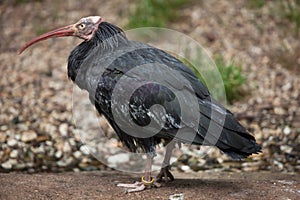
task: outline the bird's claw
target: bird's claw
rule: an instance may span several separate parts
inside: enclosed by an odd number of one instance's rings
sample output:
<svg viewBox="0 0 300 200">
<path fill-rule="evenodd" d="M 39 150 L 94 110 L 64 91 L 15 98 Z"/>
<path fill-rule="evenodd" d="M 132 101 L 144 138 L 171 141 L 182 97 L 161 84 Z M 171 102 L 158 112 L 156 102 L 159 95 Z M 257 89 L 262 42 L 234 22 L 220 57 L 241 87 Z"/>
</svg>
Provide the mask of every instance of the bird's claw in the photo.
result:
<svg viewBox="0 0 300 200">
<path fill-rule="evenodd" d="M 137 192 L 142 191 L 148 188 L 155 187 L 161 187 L 161 184 L 155 181 L 150 185 L 146 185 L 142 182 L 136 182 L 132 184 L 125 184 L 121 183 L 117 184 L 117 187 L 121 187 L 128 188 L 125 191 L 125 193 Z"/>
<path fill-rule="evenodd" d="M 174 177 L 169 170 L 170 168 L 170 166 L 168 166 L 161 168 L 161 169 L 159 173 L 156 178 L 156 181 L 160 182 L 164 181 L 165 182 L 169 182 L 174 180 Z"/>
<path fill-rule="evenodd" d="M 129 188 L 125 190 L 126 193 L 137 192 L 142 191 L 147 187 L 141 182 L 136 182 L 132 184 L 125 184 L 121 183 L 117 184 L 117 187 L 122 187 Z"/>
</svg>

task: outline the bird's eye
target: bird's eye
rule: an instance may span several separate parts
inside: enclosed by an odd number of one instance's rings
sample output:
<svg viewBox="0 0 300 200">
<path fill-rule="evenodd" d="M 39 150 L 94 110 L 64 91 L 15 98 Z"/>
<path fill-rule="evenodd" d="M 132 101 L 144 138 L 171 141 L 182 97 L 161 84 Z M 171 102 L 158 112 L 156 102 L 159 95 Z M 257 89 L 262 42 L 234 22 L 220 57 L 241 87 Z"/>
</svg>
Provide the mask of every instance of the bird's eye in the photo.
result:
<svg viewBox="0 0 300 200">
<path fill-rule="evenodd" d="M 78 27 L 80 30 L 84 29 L 85 28 L 85 24 L 79 24 Z"/>
</svg>

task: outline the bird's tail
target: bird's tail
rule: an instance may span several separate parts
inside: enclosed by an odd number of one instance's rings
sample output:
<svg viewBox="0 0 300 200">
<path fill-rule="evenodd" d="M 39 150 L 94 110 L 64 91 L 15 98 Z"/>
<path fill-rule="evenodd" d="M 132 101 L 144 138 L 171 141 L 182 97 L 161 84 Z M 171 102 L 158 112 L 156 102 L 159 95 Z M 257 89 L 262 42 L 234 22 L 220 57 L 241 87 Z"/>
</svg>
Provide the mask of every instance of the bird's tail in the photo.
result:
<svg viewBox="0 0 300 200">
<path fill-rule="evenodd" d="M 200 120 L 199 133 L 202 139 L 203 139 L 202 144 L 212 145 L 216 146 L 225 153 L 234 159 L 240 159 L 245 158 L 252 154 L 261 152 L 261 147 L 257 143 L 254 137 L 246 131 L 246 130 L 235 118 L 232 113 L 222 106 L 213 100 L 206 100 L 200 102 Z"/>
</svg>

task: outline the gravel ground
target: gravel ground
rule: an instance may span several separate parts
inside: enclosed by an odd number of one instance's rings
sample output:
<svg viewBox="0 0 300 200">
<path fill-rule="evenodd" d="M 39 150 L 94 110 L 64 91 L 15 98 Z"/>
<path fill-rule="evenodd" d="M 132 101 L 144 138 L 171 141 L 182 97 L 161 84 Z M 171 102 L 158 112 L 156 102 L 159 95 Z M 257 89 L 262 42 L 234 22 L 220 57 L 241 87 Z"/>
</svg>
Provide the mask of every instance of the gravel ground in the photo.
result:
<svg viewBox="0 0 300 200">
<path fill-rule="evenodd" d="M 0 65 L 3 72 L 0 81 L 0 171 L 23 170 L 34 172 L 40 171 L 91 170 L 107 168 L 98 159 L 112 166 L 126 168 L 129 161 L 142 162 L 134 160 L 134 156 L 125 155 L 120 149 L 115 150 L 120 144 L 103 118 L 99 118 L 99 123 L 102 129 L 100 134 L 107 136 L 108 140 L 99 139 L 99 127 L 89 127 L 89 134 L 86 140 L 93 142 L 91 147 L 82 143 L 82 135 L 86 131 L 73 121 L 74 113 L 73 84 L 67 79 L 66 68 L 66 60 L 69 53 L 80 41 L 72 38 L 46 41 L 28 50 L 21 56 L 17 56 L 17 50 L 27 40 L 48 30 L 75 22 L 83 16 L 94 15 L 101 15 L 108 21 L 123 27 L 126 23 L 128 10 L 125 4 L 132 1 L 72 1 L 44 0 L 25 3 L 14 3 L 15 1 L 1 1 L 0 5 L 2 37 L 0 39 Z M 241 65 L 248 81 L 244 89 L 248 91 L 244 98 L 230 107 L 243 124 L 252 132 L 263 147 L 263 153 L 252 157 L 243 162 L 236 162 L 223 155 L 217 150 L 210 151 L 205 157 L 201 156 L 197 147 L 183 147 L 178 161 L 172 164 L 176 170 L 185 172 L 202 170 L 219 171 L 251 171 L 266 170 L 286 172 L 300 172 L 300 81 L 299 76 L 300 54 L 299 34 L 295 34 L 293 24 L 281 17 L 274 16 L 274 3 L 270 1 L 261 9 L 251 9 L 246 6 L 246 1 L 212 1 L 190 5 L 182 9 L 180 19 L 170 24 L 171 28 L 185 33 L 198 41 L 214 55 L 220 54 L 228 61 L 233 60 Z M 97 159 L 89 153 L 98 155 Z M 159 156 L 164 152 L 159 149 Z M 174 158 L 179 155 L 175 151 Z"/>
</svg>

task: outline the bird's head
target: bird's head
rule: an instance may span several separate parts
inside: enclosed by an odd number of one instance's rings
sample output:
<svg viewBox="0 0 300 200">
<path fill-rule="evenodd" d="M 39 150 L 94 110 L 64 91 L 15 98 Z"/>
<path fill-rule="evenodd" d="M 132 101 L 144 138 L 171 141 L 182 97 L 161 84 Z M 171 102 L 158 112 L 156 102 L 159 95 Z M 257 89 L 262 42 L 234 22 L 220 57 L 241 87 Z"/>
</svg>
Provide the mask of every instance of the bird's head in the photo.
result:
<svg viewBox="0 0 300 200">
<path fill-rule="evenodd" d="M 25 49 L 38 42 L 44 40 L 51 38 L 57 37 L 74 36 L 82 39 L 88 41 L 93 37 L 98 28 L 98 25 L 102 22 L 102 18 L 99 16 L 89 16 L 91 17 L 86 17 L 79 20 L 77 23 L 60 28 L 54 30 L 41 35 L 29 41 L 20 49 L 18 53 L 21 54 Z"/>
</svg>

